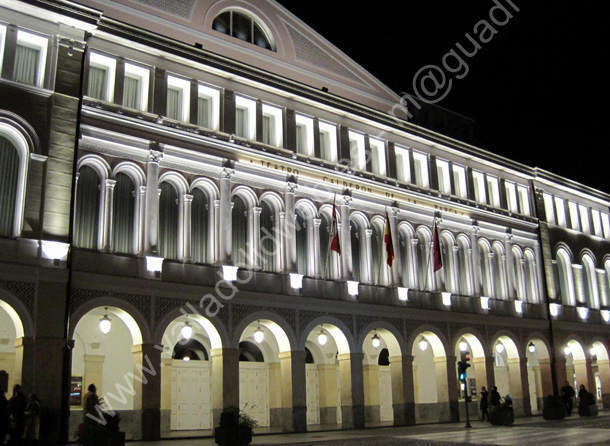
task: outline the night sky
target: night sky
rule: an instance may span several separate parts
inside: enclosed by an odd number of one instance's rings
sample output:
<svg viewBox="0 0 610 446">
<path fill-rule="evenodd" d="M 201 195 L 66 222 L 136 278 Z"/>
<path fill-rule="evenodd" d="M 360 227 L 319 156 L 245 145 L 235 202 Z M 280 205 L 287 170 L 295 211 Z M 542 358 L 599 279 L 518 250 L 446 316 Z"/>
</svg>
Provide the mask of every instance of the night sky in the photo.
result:
<svg viewBox="0 0 610 446">
<path fill-rule="evenodd" d="M 442 66 L 442 57 L 453 49 L 459 54 L 458 42 L 469 52 L 476 50 L 465 34 L 470 34 L 482 47 L 472 58 L 461 56 L 468 67 L 468 74 L 461 79 L 454 78 L 463 73 L 463 69 L 453 74 L 444 69 L 445 74 L 454 76 L 451 91 L 437 104 L 476 120 L 477 146 L 533 167 L 541 168 L 610 193 L 610 145 L 603 130 L 608 128 L 610 36 L 606 2 L 594 0 L 567 1 L 563 0 L 511 0 L 520 11 L 516 13 L 507 0 L 498 0 L 513 16 L 504 26 L 493 24 L 488 17 L 494 4 L 492 0 L 451 1 L 429 0 L 409 1 L 379 0 L 367 2 L 279 0 L 283 5 L 396 92 L 414 92 L 413 80 L 416 73 L 429 64 Z M 482 18 L 492 23 L 498 34 L 483 34 L 488 43 L 481 43 L 482 29 L 472 30 Z M 507 17 L 497 9 L 495 19 L 501 23 Z M 450 58 L 447 65 L 458 68 L 459 61 Z"/>
</svg>

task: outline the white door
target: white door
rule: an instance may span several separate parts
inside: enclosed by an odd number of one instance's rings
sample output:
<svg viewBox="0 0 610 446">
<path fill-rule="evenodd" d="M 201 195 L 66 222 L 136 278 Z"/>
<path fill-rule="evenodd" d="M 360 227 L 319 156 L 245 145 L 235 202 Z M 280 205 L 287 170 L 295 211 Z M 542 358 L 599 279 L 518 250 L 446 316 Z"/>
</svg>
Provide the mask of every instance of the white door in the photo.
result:
<svg viewBox="0 0 610 446">
<path fill-rule="evenodd" d="M 379 384 L 380 388 L 379 392 L 380 398 L 380 421 L 393 421 L 393 410 L 392 387 L 391 371 L 390 366 L 379 366 Z"/>
<path fill-rule="evenodd" d="M 269 406 L 269 375 L 266 363 L 246 362 L 240 362 L 240 386 L 239 390 L 240 396 L 240 409 L 245 412 L 257 421 L 259 427 L 268 427 L 270 423 Z"/>
<path fill-rule="evenodd" d="M 318 376 L 317 366 L 314 364 L 306 364 L 306 386 L 307 408 L 307 424 L 320 424 L 319 403 Z"/>
<path fill-rule="evenodd" d="M 211 373 L 209 361 L 199 361 L 185 362 L 181 360 L 176 360 L 172 362 L 171 379 L 171 430 L 204 430 L 212 428 L 211 404 L 211 394 L 210 390 L 211 380 Z"/>
</svg>

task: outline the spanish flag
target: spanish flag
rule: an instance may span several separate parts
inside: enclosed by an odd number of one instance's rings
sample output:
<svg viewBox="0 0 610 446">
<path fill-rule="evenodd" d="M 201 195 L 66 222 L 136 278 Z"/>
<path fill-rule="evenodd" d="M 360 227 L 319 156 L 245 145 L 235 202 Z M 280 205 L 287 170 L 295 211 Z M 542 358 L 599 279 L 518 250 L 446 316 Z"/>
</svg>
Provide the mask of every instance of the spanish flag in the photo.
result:
<svg viewBox="0 0 610 446">
<path fill-rule="evenodd" d="M 392 267 L 393 261 L 395 257 L 392 238 L 390 224 L 388 214 L 386 210 L 385 221 L 386 219 L 385 230 L 384 241 L 386 246 L 387 260 L 388 267 Z"/>
</svg>

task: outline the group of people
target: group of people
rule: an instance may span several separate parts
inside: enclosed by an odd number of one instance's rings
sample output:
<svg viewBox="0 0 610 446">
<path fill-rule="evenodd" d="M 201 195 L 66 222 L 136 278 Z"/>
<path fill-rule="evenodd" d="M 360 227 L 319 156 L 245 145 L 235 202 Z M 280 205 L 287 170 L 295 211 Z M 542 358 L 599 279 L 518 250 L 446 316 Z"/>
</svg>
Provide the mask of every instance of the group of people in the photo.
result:
<svg viewBox="0 0 610 446">
<path fill-rule="evenodd" d="M 7 400 L 4 389 L 0 388 L 0 445 L 4 444 L 11 445 L 22 445 L 26 446 L 38 444 L 40 427 L 40 415 L 41 409 L 40 402 L 36 394 L 32 393 L 27 400 L 20 385 L 14 385 L 12 397 Z"/>
<path fill-rule="evenodd" d="M 573 399 L 576 395 L 575 389 L 570 385 L 569 381 L 566 381 L 564 386 L 560 389 L 562 401 L 566 409 L 567 415 L 570 416 L 572 412 L 573 406 Z M 592 404 L 596 401 L 593 397 L 582 383 L 579 388 L 578 394 L 578 398 L 581 404 Z"/>
<path fill-rule="evenodd" d="M 482 414 L 482 421 L 490 421 L 489 416 L 489 405 L 493 406 L 499 406 L 501 402 L 501 397 L 497 389 L 497 386 L 492 386 L 491 390 L 489 393 L 484 385 L 481 389 L 479 406 Z"/>
</svg>

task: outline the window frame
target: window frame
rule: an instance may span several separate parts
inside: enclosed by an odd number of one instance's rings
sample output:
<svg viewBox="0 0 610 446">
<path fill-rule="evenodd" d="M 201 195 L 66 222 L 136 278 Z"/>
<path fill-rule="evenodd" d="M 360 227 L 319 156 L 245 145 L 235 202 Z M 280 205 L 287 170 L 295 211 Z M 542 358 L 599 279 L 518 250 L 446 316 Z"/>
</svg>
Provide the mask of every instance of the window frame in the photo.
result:
<svg viewBox="0 0 610 446">
<path fill-rule="evenodd" d="M 449 162 L 441 159 L 437 158 L 436 162 L 438 183 L 438 191 L 444 194 L 450 195 L 452 194 L 450 173 Z"/>
<path fill-rule="evenodd" d="M 473 169 L 472 173 L 474 193 L 475 195 L 475 201 L 484 204 L 488 203 L 487 199 L 486 184 L 486 175 L 482 172 L 474 170 Z"/>
<path fill-rule="evenodd" d="M 309 156 L 313 156 L 315 151 L 314 148 L 314 119 L 310 117 L 297 113 L 295 115 L 295 135 L 296 139 L 295 146 L 295 152 L 304 155 Z M 306 130 L 301 134 L 304 135 L 304 143 L 305 144 L 300 144 L 299 138 L 299 133 L 297 129 L 302 126 Z M 299 150 L 300 146 L 301 145 L 305 146 Z"/>
<path fill-rule="evenodd" d="M 176 89 L 181 91 L 182 97 L 181 116 L 180 118 L 170 117 L 168 108 L 170 104 L 166 103 L 166 116 L 170 119 L 181 122 L 189 123 L 190 111 L 190 88 L 191 84 L 189 80 L 169 74 L 168 73 L 166 81 L 166 99 L 170 89 Z"/>
<path fill-rule="evenodd" d="M 148 100 L 150 85 L 150 69 L 139 65 L 128 62 L 126 62 L 124 66 L 124 78 L 131 77 L 139 77 L 140 81 L 139 92 L 140 106 L 134 109 L 146 112 L 148 109 Z M 124 104 L 124 96 L 123 99 L 123 106 L 126 107 Z"/>
<path fill-rule="evenodd" d="M 531 215 L 530 196 L 528 187 L 520 185 L 517 186 L 517 191 L 519 199 L 519 210 L 521 214 L 529 216 Z"/>
<path fill-rule="evenodd" d="M 499 179 L 497 177 L 486 175 L 487 186 L 488 194 L 488 201 L 491 206 L 498 208 L 501 206 L 500 199 Z"/>
<path fill-rule="evenodd" d="M 337 162 L 338 158 L 337 126 L 337 125 L 329 122 L 323 121 L 318 121 L 318 127 L 320 138 L 320 158 L 330 162 Z M 330 151 L 330 157 L 324 155 L 326 154 L 322 152 L 322 146 L 321 141 L 323 137 L 328 140 L 329 147 L 325 150 Z"/>
<path fill-rule="evenodd" d="M 244 111 L 244 131 L 245 135 L 241 135 L 237 127 L 237 117 L 235 124 L 235 135 L 238 137 L 250 140 L 256 140 L 256 101 L 243 96 L 237 95 L 235 97 L 235 109 L 236 115 L 238 109 Z"/>
<path fill-rule="evenodd" d="M 413 156 L 415 175 L 415 185 L 428 189 L 430 188 L 430 181 L 429 168 L 428 164 L 429 160 L 427 155 L 420 152 L 414 151 L 412 152 Z"/>
<path fill-rule="evenodd" d="M 468 190 L 466 178 L 466 168 L 463 166 L 454 164 L 453 166 L 454 184 L 455 188 L 454 195 L 460 197 L 458 198 L 467 199 L 468 197 Z"/>
<path fill-rule="evenodd" d="M 6 37 L 7 27 L 4 25 L 0 24 L 0 75 L 2 70 L 1 69 L 3 65 L 5 48 L 6 42 Z"/>
<path fill-rule="evenodd" d="M 21 45 L 25 46 L 34 47 L 39 50 L 38 62 L 37 63 L 38 67 L 37 78 L 34 85 L 37 87 L 43 88 L 45 79 L 45 72 L 47 64 L 49 37 L 44 36 L 20 29 L 17 32 L 17 46 Z"/>
<path fill-rule="evenodd" d="M 365 139 L 365 135 L 361 133 L 350 130 L 348 131 L 349 143 L 349 154 L 350 166 L 354 169 L 364 171 L 366 170 L 366 162 Z"/>
<path fill-rule="evenodd" d="M 279 107 L 268 104 L 262 104 L 262 129 L 261 142 L 268 145 L 279 148 L 283 147 L 283 109 Z M 264 141 L 264 139 L 266 134 L 265 127 L 266 118 L 268 118 L 272 126 L 269 132 L 272 138 L 270 141 Z"/>
<path fill-rule="evenodd" d="M 369 137 L 369 143 L 371 163 L 371 171 L 376 175 L 383 176 L 383 177 L 387 176 L 386 157 L 386 141 L 373 137 Z M 379 167 L 376 169 L 375 167 Z"/>
<path fill-rule="evenodd" d="M 201 126 L 214 131 L 219 131 L 220 125 L 220 89 L 216 88 L 200 83 L 198 83 L 197 88 L 197 97 L 198 101 L 202 96 L 208 98 L 211 102 L 209 106 L 211 113 L 208 114 L 209 120 L 211 123 L 210 127 Z M 197 117 L 197 123 L 200 127 L 199 120 L 199 114 Z"/>
</svg>

